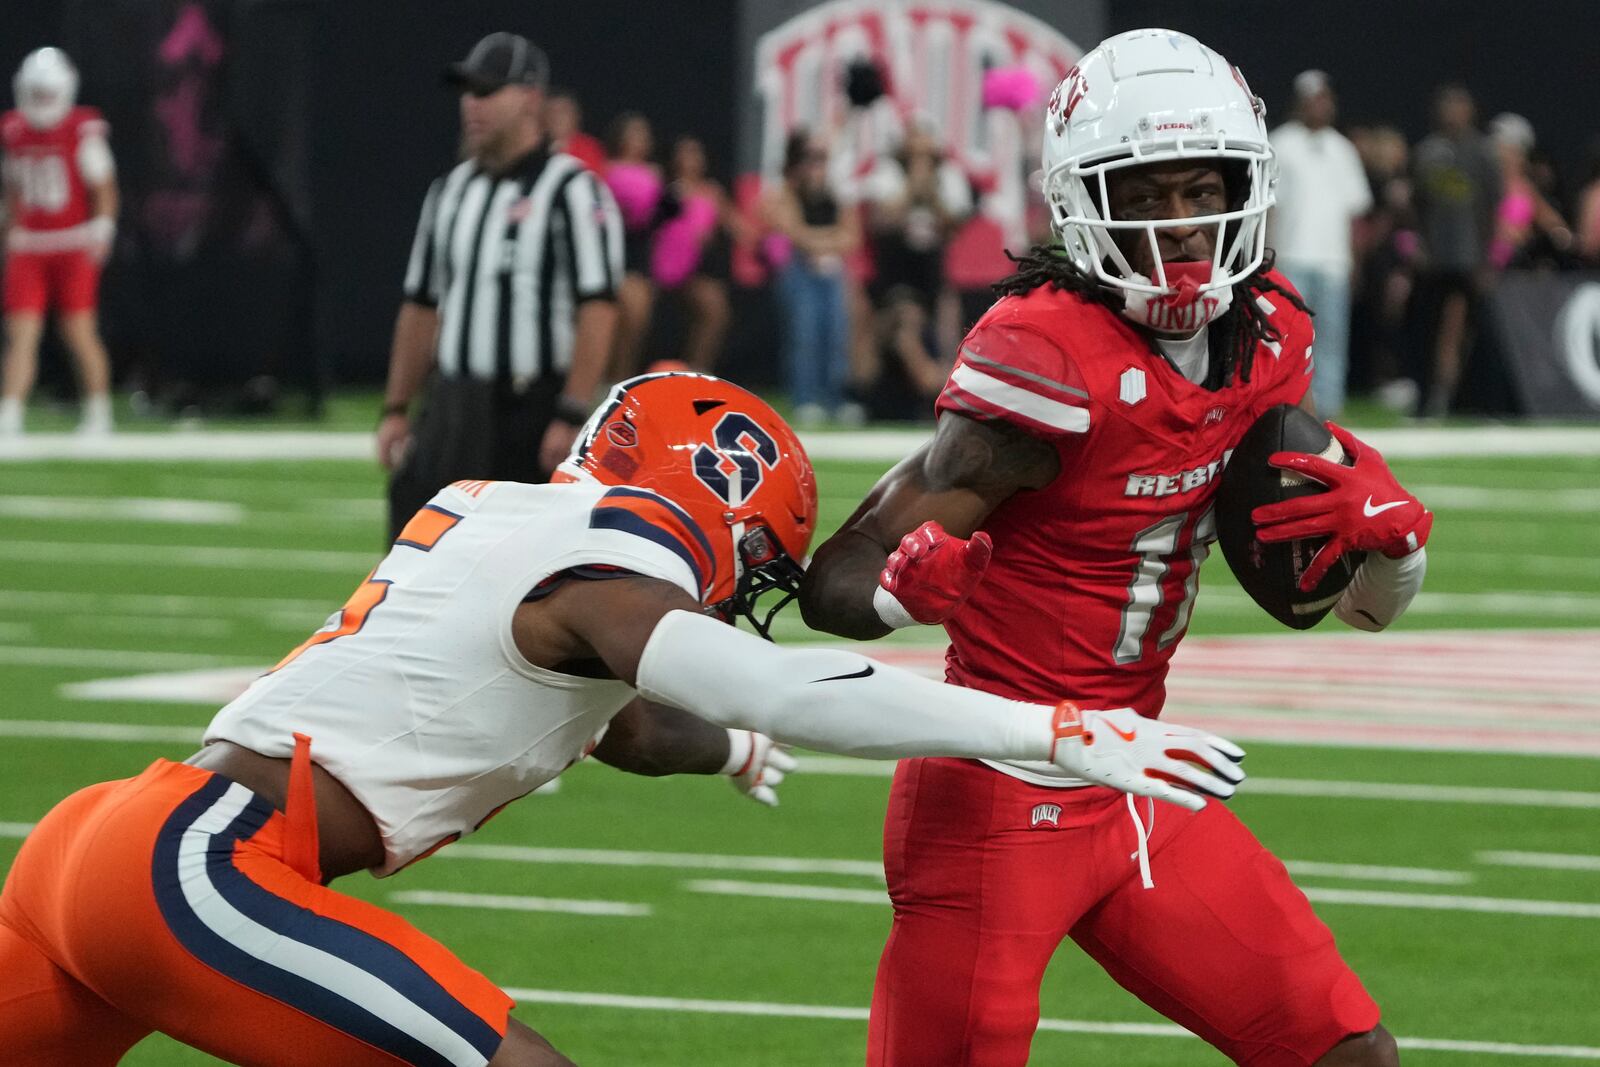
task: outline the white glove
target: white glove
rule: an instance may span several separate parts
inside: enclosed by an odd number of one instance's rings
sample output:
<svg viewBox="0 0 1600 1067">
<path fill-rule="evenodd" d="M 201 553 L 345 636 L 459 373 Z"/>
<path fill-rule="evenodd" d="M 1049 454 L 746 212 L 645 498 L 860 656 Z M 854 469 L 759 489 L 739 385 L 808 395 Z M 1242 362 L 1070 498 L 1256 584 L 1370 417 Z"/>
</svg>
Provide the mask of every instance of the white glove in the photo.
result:
<svg viewBox="0 0 1600 1067">
<path fill-rule="evenodd" d="M 720 773 L 729 776 L 735 789 L 742 794 L 766 806 L 777 807 L 779 802 L 775 789 L 784 779 L 787 773 L 797 768 L 798 761 L 766 735 L 748 730 L 728 730 L 730 745 L 729 758 Z"/>
<path fill-rule="evenodd" d="M 1236 764 L 1245 756 L 1243 750 L 1225 739 L 1191 728 L 1142 716 L 1130 708 L 1082 711 L 1070 701 L 1063 701 L 1056 707 L 1054 723 L 1056 738 L 1050 760 L 1072 775 L 1128 793 L 1163 800 L 1197 812 L 1206 804 L 1203 794 L 1227 800 L 1246 775 Z"/>
</svg>

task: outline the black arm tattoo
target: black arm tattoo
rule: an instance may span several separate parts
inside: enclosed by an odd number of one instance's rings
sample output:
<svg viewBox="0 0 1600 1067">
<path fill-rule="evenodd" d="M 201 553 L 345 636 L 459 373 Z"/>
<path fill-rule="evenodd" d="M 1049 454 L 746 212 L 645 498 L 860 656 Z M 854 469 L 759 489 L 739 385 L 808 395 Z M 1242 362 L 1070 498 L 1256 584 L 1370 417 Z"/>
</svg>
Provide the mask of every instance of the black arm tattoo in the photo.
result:
<svg viewBox="0 0 1600 1067">
<path fill-rule="evenodd" d="M 922 463 L 926 490 L 933 493 L 961 490 L 972 491 L 997 505 L 1020 489 L 1038 489 L 1052 481 L 1058 472 L 1058 458 L 1054 446 L 1008 422 L 953 416 L 943 419 Z"/>
<path fill-rule="evenodd" d="M 800 592 L 803 619 L 814 628 L 858 640 L 872 640 L 889 632 L 872 605 L 878 574 L 902 537 L 928 520 L 938 520 L 951 534 L 968 538 L 994 509 L 1019 490 L 1043 488 L 1058 475 L 1059 461 L 1055 446 L 1010 424 L 949 414 L 941 419 L 933 441 L 886 474 L 842 528 L 815 551 Z"/>
</svg>

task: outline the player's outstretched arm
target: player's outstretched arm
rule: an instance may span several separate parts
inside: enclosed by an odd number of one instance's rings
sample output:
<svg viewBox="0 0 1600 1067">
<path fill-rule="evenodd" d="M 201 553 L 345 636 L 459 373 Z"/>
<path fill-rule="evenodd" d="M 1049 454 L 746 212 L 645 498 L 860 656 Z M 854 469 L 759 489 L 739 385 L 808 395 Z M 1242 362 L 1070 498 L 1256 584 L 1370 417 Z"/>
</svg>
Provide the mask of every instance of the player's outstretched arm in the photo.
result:
<svg viewBox="0 0 1600 1067">
<path fill-rule="evenodd" d="M 1006 422 L 980 420 L 947 413 L 940 420 L 933 439 L 886 474 L 842 527 L 815 551 L 802 585 L 800 603 L 804 619 L 811 627 L 854 639 L 874 639 L 902 625 L 941 623 L 964 601 L 981 578 L 988 561 L 988 538 L 975 532 L 994 508 L 1019 490 L 1046 486 L 1059 472 L 1055 447 Z"/>
<path fill-rule="evenodd" d="M 1243 753 L 1225 740 L 1173 724 L 1142 718 L 1130 709 L 1081 712 L 1068 701 L 1052 708 L 934 682 L 838 649 L 783 649 L 703 615 L 694 599 L 670 584 L 643 577 L 570 584 L 518 612 L 516 639 L 524 655 L 545 666 L 596 658 L 650 701 L 684 709 L 724 728 L 751 730 L 777 740 L 840 754 L 877 758 L 932 756 L 1053 761 L 1070 774 L 1126 791 L 1197 808 L 1205 803 L 1200 794 L 1229 797 L 1244 774 L 1235 765 Z"/>
</svg>

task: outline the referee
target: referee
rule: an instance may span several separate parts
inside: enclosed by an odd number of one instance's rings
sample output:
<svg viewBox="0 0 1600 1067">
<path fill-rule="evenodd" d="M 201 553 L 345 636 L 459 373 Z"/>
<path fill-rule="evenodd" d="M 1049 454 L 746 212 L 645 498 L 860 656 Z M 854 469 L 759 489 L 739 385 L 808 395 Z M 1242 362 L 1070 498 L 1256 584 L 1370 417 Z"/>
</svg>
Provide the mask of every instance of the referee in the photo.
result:
<svg viewBox="0 0 1600 1067">
<path fill-rule="evenodd" d="M 391 472 L 389 496 L 391 538 L 438 489 L 460 478 L 544 481 L 569 450 L 589 413 L 606 367 L 616 320 L 615 292 L 622 270 L 622 226 L 610 192 L 574 157 L 549 150 L 540 119 L 549 66 L 543 53 L 522 36 L 501 32 L 482 39 L 464 61 L 448 67 L 445 82 L 460 89 L 463 162 L 431 185 L 423 205 L 397 317 L 377 445 L 380 462 Z M 426 382 L 426 392 L 413 430 L 411 404 Z"/>
</svg>

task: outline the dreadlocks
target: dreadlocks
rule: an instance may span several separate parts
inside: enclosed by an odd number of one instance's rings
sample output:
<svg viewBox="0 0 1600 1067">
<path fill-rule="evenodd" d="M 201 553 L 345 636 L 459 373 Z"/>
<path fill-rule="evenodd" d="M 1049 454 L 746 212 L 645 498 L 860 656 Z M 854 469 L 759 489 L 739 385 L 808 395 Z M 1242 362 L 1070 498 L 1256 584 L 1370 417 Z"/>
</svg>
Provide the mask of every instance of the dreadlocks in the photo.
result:
<svg viewBox="0 0 1600 1067">
<path fill-rule="evenodd" d="M 1236 372 L 1242 381 L 1249 382 L 1256 348 L 1262 342 L 1282 340 L 1279 333 L 1256 302 L 1259 295 L 1269 292 L 1280 294 L 1299 310 L 1311 313 L 1301 298 L 1267 277 L 1274 264 L 1274 254 L 1269 250 L 1260 267 L 1234 286 L 1234 298 L 1228 310 L 1212 324 L 1211 351 L 1220 356 L 1220 384 L 1231 383 Z M 1005 254 L 1016 266 L 1015 272 L 992 286 L 997 297 L 1022 295 L 1047 284 L 1085 297 L 1120 313 L 1122 309 L 1122 296 L 1079 271 L 1059 245 L 1036 245 L 1021 257 Z"/>
</svg>

